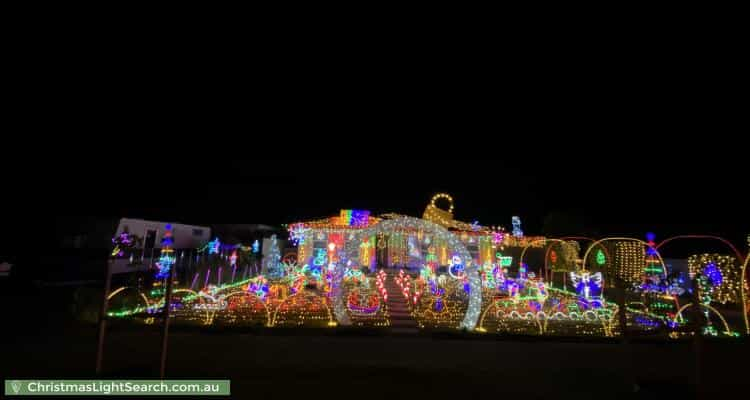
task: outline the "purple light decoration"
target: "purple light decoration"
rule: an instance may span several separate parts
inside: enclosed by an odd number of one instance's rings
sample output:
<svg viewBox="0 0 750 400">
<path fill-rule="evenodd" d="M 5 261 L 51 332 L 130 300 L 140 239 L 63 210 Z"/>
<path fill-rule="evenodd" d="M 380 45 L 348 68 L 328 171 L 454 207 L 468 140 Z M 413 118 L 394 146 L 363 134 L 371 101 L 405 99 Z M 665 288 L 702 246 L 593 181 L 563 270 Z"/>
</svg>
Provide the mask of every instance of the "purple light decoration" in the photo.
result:
<svg viewBox="0 0 750 400">
<path fill-rule="evenodd" d="M 219 286 L 221 285 L 222 273 L 222 267 L 219 267 L 218 270 L 218 278 L 217 276 L 218 281 L 217 286 Z"/>
<path fill-rule="evenodd" d="M 236 270 L 237 269 L 236 265 L 233 265 L 232 274 L 231 282 L 234 283 Z"/>
<path fill-rule="evenodd" d="M 206 288 L 207 287 L 210 275 L 211 270 L 210 267 L 207 271 L 206 276 L 204 283 L 204 288 Z"/>
<path fill-rule="evenodd" d="M 194 289 L 195 285 L 197 282 L 198 276 L 199 278 L 199 274 L 200 273 L 196 272 L 192 281 L 192 283 L 190 287 L 192 291 Z"/>
<path fill-rule="evenodd" d="M 434 305 L 435 311 L 440 312 L 443 310 L 443 303 L 442 298 L 438 298 L 437 300 L 436 298 Z"/>
</svg>

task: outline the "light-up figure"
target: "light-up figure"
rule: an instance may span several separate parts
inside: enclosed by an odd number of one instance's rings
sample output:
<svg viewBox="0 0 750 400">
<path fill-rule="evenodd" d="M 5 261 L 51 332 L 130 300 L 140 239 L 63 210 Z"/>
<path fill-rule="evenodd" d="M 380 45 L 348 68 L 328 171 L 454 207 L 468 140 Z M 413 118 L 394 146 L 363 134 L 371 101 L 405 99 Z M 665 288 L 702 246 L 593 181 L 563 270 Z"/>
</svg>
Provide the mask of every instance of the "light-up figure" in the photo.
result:
<svg viewBox="0 0 750 400">
<path fill-rule="evenodd" d="M 236 267 L 236 262 L 238 257 L 237 255 L 237 251 L 235 250 L 234 249 L 230 257 L 230 265 L 234 267 L 235 265 Z"/>
<path fill-rule="evenodd" d="M 218 237 L 208 243 L 209 254 L 215 254 L 219 253 L 221 244 L 218 238 Z"/>
<path fill-rule="evenodd" d="M 456 279 L 461 279 L 464 275 L 464 271 L 465 267 L 462 263 L 461 257 L 457 256 L 453 256 L 450 264 L 448 268 L 448 271 L 451 276 Z"/>
<path fill-rule="evenodd" d="M 601 272 L 597 272 L 592 274 L 588 271 L 583 270 L 578 272 L 570 272 L 570 277 L 577 293 L 585 299 L 588 300 L 594 297 L 600 297 L 602 286 L 602 281 L 603 281 Z"/>
<path fill-rule="evenodd" d="M 523 232 L 521 228 L 521 220 L 519 216 L 513 216 L 512 219 L 512 235 L 515 237 L 523 237 Z"/>
<path fill-rule="evenodd" d="M 252 247 L 252 252 L 257 254 L 258 252 L 259 254 L 260 248 L 259 242 L 257 239 L 253 242 Z"/>
<path fill-rule="evenodd" d="M 163 279 L 167 277 L 172 266 L 175 262 L 174 251 L 172 248 L 173 241 L 172 236 L 171 224 L 167 224 L 165 227 L 165 232 L 162 241 L 162 246 L 159 260 L 156 264 L 158 270 L 156 274 L 156 279 Z"/>
</svg>

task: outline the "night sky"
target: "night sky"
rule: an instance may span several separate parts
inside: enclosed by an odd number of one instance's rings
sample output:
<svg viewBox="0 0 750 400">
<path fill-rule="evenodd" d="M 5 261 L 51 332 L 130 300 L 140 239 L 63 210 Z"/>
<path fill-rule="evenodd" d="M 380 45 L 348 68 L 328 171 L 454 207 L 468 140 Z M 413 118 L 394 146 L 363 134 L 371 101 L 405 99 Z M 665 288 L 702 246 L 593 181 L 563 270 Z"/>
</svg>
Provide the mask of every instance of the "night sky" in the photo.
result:
<svg viewBox="0 0 750 400">
<path fill-rule="evenodd" d="M 334 215 L 342 208 L 368 209 L 375 215 L 390 211 L 419 217 L 433 194 L 446 191 L 455 198 L 455 219 L 487 225 L 502 225 L 509 229 L 511 215 L 520 215 L 527 235 L 587 234 L 592 236 L 621 235 L 643 238 L 646 231 L 657 232 L 657 240 L 678 234 L 698 233 L 722 235 L 745 249 L 745 236 L 750 230 L 746 193 L 748 185 L 741 152 L 725 152 L 722 146 L 694 148 L 691 154 L 677 148 L 652 148 L 646 140 L 617 152 L 601 150 L 598 146 L 616 146 L 616 139 L 573 155 L 566 151 L 537 152 L 532 146 L 523 151 L 499 151 L 500 160 L 455 160 L 448 158 L 434 160 L 392 161 L 231 160 L 179 161 L 166 170 L 152 164 L 150 173 L 143 170 L 147 163 L 140 160 L 119 162 L 79 159 L 45 171 L 42 177 L 32 179 L 16 176 L 11 182 L 21 194 L 3 208 L 8 220 L 42 229 L 60 216 L 101 217 L 126 217 L 199 224 L 244 223 L 280 224 Z"/>
</svg>

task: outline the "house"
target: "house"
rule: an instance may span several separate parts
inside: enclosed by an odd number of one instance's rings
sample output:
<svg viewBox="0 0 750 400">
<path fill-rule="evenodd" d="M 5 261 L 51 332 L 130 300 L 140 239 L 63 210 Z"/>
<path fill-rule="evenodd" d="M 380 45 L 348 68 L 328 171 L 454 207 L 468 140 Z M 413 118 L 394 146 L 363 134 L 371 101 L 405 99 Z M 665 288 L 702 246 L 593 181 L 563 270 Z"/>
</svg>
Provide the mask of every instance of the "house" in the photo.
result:
<svg viewBox="0 0 750 400">
<path fill-rule="evenodd" d="M 184 249 L 194 250 L 208 243 L 211 239 L 211 227 L 165 222 L 126 218 L 121 218 L 115 233 L 115 238 L 124 233 L 131 235 L 135 240 L 133 247 L 129 249 L 127 256 L 123 258 L 117 258 L 113 263 L 112 272 L 113 274 L 147 270 L 160 255 L 161 244 L 167 225 L 171 225 L 173 242 L 172 247 L 177 250 Z"/>
</svg>

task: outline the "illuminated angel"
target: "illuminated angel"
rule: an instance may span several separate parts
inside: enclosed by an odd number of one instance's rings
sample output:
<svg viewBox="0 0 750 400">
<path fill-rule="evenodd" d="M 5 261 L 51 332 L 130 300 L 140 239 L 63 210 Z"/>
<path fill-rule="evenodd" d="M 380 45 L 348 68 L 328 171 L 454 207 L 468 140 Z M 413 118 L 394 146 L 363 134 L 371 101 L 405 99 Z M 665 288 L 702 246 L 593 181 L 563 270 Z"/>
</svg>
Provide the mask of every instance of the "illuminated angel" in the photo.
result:
<svg viewBox="0 0 750 400">
<path fill-rule="evenodd" d="M 583 270 L 576 272 L 570 272 L 570 278 L 578 294 L 588 300 L 592 297 L 600 297 L 603 281 L 601 272 L 591 273 L 588 271 Z"/>
</svg>

